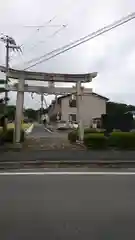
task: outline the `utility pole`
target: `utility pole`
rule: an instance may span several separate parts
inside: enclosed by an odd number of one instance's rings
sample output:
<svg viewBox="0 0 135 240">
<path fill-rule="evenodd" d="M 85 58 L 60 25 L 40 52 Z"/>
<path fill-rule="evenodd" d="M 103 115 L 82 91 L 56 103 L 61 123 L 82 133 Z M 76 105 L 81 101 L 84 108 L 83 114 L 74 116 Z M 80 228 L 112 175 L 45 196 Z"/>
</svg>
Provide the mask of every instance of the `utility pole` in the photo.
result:
<svg viewBox="0 0 135 240">
<path fill-rule="evenodd" d="M 24 95 L 24 90 L 25 80 L 23 74 L 22 74 L 21 78 L 19 80 L 17 92 L 16 108 L 15 121 L 14 137 L 14 142 L 15 144 L 19 144 L 20 143 L 21 133 L 21 128 L 23 115 L 23 111 Z"/>
<path fill-rule="evenodd" d="M 6 74 L 5 89 L 5 100 L 4 111 L 5 119 L 4 126 L 3 130 L 6 131 L 7 129 L 8 119 L 7 112 L 8 98 L 8 93 L 7 89 L 8 83 L 8 76 L 9 62 L 9 38 L 6 38 Z"/>
<path fill-rule="evenodd" d="M 4 104 L 5 102 L 4 109 L 5 120 L 4 129 L 6 132 L 7 128 L 7 111 L 8 97 L 8 93 L 7 89 L 9 80 L 8 78 L 9 62 L 9 51 L 11 48 L 14 52 L 15 50 L 20 51 L 18 50 L 22 51 L 21 50 L 20 46 L 17 46 L 15 40 L 11 37 L 10 37 L 7 35 L 2 35 L 0 38 L 0 40 L 6 44 L 6 69 L 5 73 L 6 77 L 5 82 L 5 95 Z"/>
<path fill-rule="evenodd" d="M 6 38 L 6 80 L 5 85 L 6 83 L 6 88 L 7 90 L 8 80 L 8 76 L 9 62 L 9 38 Z M 5 111 L 7 110 L 6 106 L 7 107 L 8 100 L 7 102 L 8 98 L 8 91 L 5 91 Z"/>
</svg>

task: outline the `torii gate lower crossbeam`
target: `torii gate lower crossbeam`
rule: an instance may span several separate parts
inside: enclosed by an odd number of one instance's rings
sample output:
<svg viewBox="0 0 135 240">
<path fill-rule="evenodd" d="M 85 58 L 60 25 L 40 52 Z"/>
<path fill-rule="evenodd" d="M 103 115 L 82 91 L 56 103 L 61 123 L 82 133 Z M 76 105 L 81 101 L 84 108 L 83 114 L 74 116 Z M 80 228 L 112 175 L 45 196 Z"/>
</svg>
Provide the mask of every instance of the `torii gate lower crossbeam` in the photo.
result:
<svg viewBox="0 0 135 240">
<path fill-rule="evenodd" d="M 15 124 L 15 130 L 14 139 L 14 143 L 20 143 L 21 133 L 21 123 L 23 111 L 24 98 L 25 86 L 25 78 L 23 74 L 23 72 L 20 76 L 20 73 L 18 78 L 19 78 L 17 94 L 16 107 Z M 82 141 L 83 141 L 83 139 L 84 133 L 82 120 L 80 114 L 81 95 L 82 94 L 81 83 L 86 81 L 81 78 L 81 80 L 79 79 L 75 76 L 76 82 L 76 86 L 77 104 L 77 120 L 79 127 L 79 140 Z M 53 95 L 54 93 L 54 88 L 52 93 Z M 90 80 L 91 82 L 92 80 L 92 76 Z M 69 81 L 70 82 L 71 82 L 71 78 Z M 68 81 L 68 80 L 66 81 L 67 83 Z M 73 74 L 72 77 L 73 79 Z M 93 77 L 95 77 L 94 75 Z M 10 76 L 10 73 L 9 74 Z M 63 80 L 64 82 L 64 79 Z M 51 82 L 52 84 L 52 81 Z"/>
</svg>

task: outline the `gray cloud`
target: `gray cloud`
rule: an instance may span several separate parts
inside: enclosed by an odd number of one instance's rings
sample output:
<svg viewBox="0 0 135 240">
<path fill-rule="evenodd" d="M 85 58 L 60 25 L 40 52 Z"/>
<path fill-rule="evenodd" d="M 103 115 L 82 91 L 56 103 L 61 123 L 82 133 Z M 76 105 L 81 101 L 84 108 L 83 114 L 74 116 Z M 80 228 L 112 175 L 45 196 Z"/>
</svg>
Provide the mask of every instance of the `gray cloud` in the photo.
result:
<svg viewBox="0 0 135 240">
<path fill-rule="evenodd" d="M 15 0 L 8 0 L 3 2 L 0 11 L 0 24 L 1 32 L 11 35 L 15 38 L 18 44 L 24 43 L 22 56 L 12 53 L 13 58 L 11 64 L 22 69 L 25 65 L 22 63 L 50 51 L 55 48 L 60 47 L 74 40 L 98 29 L 134 11 L 135 9 L 135 4 L 134 0 L 111 0 L 107 2 L 104 0 L 94 0 L 96 1 L 86 0 L 82 1 L 78 0 L 71 1 L 67 0 L 63 1 L 57 0 L 44 1 L 44 0 L 37 1 Z M 70 72 L 77 73 L 84 72 L 97 71 L 100 73 L 93 83 L 86 85 L 94 88 L 94 90 L 109 97 L 114 100 L 118 101 L 122 101 L 135 104 L 134 95 L 135 85 L 134 81 L 135 75 L 134 69 L 135 49 L 134 43 L 135 41 L 135 35 L 134 31 L 135 20 L 122 26 L 70 51 L 49 61 L 35 67 L 34 70 L 40 71 L 59 72 Z M 22 27 L 26 25 L 41 25 L 56 16 L 51 24 L 61 25 L 64 24 L 68 24 L 67 28 L 62 29 L 60 32 L 53 37 L 48 37 L 61 27 L 56 28 L 47 26 L 36 32 L 34 29 Z M 39 105 L 39 97 L 35 97 L 35 101 L 32 101 L 30 95 L 26 94 L 25 99 L 25 106 L 31 106 L 37 108 Z M 4 52 L 3 45 L 1 42 L 0 47 L 1 52 L 0 61 L 4 63 Z M 11 93 L 12 98 L 12 102 L 14 102 L 16 97 L 14 93 Z M 39 43 L 44 40 L 46 41 L 41 44 Z"/>
</svg>

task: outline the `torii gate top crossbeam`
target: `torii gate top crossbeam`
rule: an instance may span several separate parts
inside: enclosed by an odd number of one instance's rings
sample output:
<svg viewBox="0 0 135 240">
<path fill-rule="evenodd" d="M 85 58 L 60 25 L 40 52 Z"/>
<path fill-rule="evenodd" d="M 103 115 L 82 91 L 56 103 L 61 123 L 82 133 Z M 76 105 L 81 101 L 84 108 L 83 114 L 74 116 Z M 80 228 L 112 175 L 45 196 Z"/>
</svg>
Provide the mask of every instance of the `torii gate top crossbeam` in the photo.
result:
<svg viewBox="0 0 135 240">
<path fill-rule="evenodd" d="M 53 73 L 37 72 L 27 71 L 17 70 L 10 68 L 9 68 L 8 72 L 8 76 L 9 78 L 18 79 L 22 77 L 26 80 L 40 81 L 44 81 L 63 82 L 79 82 L 77 81 L 86 82 L 91 82 L 92 80 L 93 77 L 94 79 L 97 75 L 97 73 L 96 72 L 92 73 L 84 74 L 67 74 Z M 6 72 L 6 68 L 2 66 L 0 66 L 0 71 L 5 73 Z"/>
</svg>

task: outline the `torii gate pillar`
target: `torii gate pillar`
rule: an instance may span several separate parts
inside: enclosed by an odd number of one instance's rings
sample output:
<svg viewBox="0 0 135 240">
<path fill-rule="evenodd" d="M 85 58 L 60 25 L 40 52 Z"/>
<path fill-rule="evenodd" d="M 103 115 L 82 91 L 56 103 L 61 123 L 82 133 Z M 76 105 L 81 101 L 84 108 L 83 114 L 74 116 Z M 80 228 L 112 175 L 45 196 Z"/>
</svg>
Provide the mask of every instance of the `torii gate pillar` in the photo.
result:
<svg viewBox="0 0 135 240">
<path fill-rule="evenodd" d="M 76 88 L 77 92 L 76 96 L 77 110 L 77 119 L 79 134 L 79 139 L 82 143 L 83 142 L 84 136 L 84 130 L 83 121 L 81 117 L 81 112 L 82 98 L 81 83 L 81 81 L 78 81 L 76 84 Z"/>
<path fill-rule="evenodd" d="M 23 76 L 24 75 L 22 75 L 19 80 L 18 83 L 18 89 L 17 93 L 16 106 L 15 121 L 14 139 L 14 143 L 16 144 L 20 143 L 21 137 L 21 125 L 23 114 L 24 97 L 24 90 L 25 80 Z"/>
</svg>

